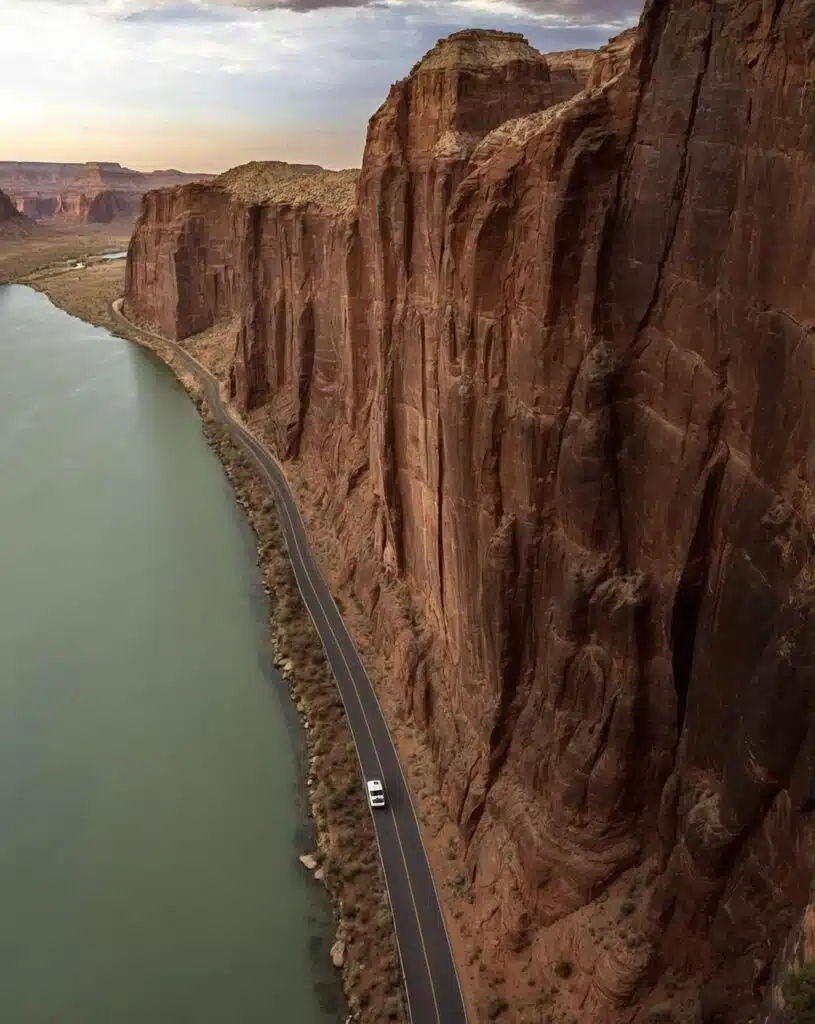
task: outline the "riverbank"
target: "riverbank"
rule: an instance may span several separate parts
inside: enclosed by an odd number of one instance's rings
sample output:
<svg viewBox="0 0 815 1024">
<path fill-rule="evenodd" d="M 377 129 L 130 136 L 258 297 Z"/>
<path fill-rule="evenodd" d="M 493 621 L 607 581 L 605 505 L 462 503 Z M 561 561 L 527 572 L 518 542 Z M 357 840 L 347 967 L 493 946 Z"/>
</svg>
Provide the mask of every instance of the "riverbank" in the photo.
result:
<svg viewBox="0 0 815 1024">
<path fill-rule="evenodd" d="M 258 562 L 272 609 L 269 627 L 274 659 L 287 683 L 303 722 L 307 740 L 309 800 L 318 835 L 317 850 L 302 850 L 306 866 L 329 891 L 337 921 L 337 934 L 331 957 L 341 973 L 351 1020 L 362 1024 L 407 1020 L 398 955 L 387 896 L 379 864 L 375 836 L 360 779 L 355 750 L 335 683 L 318 636 L 303 604 L 291 570 L 274 502 L 252 466 L 211 414 L 196 380 L 180 368 L 172 348 L 113 321 L 109 303 L 123 291 L 123 263 L 98 263 L 76 272 L 57 271 L 19 280 L 43 292 L 60 308 L 155 352 L 171 368 L 201 413 L 204 435 L 221 460 L 257 540 Z"/>
<path fill-rule="evenodd" d="M 129 222 L 98 226 L 80 225 L 73 228 L 52 229 L 34 237 L 15 239 L 0 239 L 0 284 L 13 283 L 34 284 L 34 277 L 51 275 L 58 269 L 61 273 L 70 262 L 80 262 L 115 251 L 126 250 L 129 243 L 132 226 Z"/>
</svg>

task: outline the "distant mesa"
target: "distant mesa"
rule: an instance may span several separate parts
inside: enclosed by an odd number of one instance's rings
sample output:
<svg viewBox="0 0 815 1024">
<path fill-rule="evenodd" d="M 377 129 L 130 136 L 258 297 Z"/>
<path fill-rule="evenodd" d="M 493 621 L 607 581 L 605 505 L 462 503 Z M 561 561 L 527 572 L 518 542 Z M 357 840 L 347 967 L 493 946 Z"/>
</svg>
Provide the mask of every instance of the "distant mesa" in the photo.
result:
<svg viewBox="0 0 815 1024">
<path fill-rule="evenodd" d="M 0 187 L 11 199 L 17 211 L 33 221 L 72 224 L 92 223 L 105 224 L 120 220 L 135 220 L 143 194 L 152 188 L 161 188 L 198 181 L 211 180 L 215 175 L 186 173 L 174 169 L 141 172 L 125 167 L 118 162 L 62 163 L 8 161 L 0 163 Z"/>
</svg>

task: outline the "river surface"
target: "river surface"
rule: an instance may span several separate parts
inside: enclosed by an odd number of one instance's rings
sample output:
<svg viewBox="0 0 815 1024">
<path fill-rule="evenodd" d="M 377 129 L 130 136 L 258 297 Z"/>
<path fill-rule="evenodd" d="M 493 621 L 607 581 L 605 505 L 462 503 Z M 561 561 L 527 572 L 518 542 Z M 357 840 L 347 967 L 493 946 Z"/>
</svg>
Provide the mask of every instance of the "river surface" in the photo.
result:
<svg viewBox="0 0 815 1024">
<path fill-rule="evenodd" d="M 332 1024 L 342 1017 L 339 985 L 329 965 L 330 912 L 325 895 L 296 860 L 313 839 L 306 825 L 302 755 L 296 717 L 266 652 L 265 606 L 249 530 L 218 462 L 201 435 L 196 410 L 170 373 L 151 355 L 63 313 L 29 288 L 0 286 L 0 1021 L 18 1024 Z"/>
</svg>

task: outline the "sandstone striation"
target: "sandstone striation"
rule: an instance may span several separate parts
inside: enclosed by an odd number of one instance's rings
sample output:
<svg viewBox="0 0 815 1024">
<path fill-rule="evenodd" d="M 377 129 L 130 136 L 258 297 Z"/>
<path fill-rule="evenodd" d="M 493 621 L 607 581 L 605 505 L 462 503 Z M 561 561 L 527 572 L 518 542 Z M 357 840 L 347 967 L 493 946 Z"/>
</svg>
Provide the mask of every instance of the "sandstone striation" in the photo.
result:
<svg viewBox="0 0 815 1024">
<path fill-rule="evenodd" d="M 660 999 L 659 978 L 699 981 L 698 1018 L 751 1021 L 779 966 L 775 959 L 809 899 L 815 734 L 812 727 L 815 482 L 815 264 L 815 110 L 812 91 L 815 13 L 810 0 L 714 4 L 693 0 L 651 0 L 636 31 L 610 43 L 579 75 L 583 89 L 564 97 L 564 74 L 517 35 L 461 32 L 438 44 L 391 93 L 371 120 L 354 203 L 240 196 L 218 182 L 147 194 L 127 260 L 127 307 L 178 339 L 232 318 L 239 320 L 228 388 L 240 408 L 261 417 L 282 459 L 300 461 L 382 648 L 395 648 L 403 705 L 429 738 L 447 807 L 464 841 L 477 914 L 545 980 L 554 959 L 552 937 L 569 949 L 570 995 L 582 1021 L 638 1021 Z M 642 879 L 626 917 L 626 942 L 602 943 L 580 924 L 628 872 Z M 404 582 L 427 627 L 421 644 L 399 638 L 385 600 L 392 580 Z"/>
</svg>

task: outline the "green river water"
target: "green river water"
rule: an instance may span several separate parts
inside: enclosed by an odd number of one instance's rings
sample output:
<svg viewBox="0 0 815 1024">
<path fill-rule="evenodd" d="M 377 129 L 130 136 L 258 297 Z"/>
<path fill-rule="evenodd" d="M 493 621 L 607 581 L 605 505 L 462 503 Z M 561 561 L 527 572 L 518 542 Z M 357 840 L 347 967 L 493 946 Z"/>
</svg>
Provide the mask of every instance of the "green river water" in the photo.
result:
<svg viewBox="0 0 815 1024">
<path fill-rule="evenodd" d="M 325 895 L 296 861 L 312 841 L 302 787 L 303 757 L 296 717 L 266 652 L 264 600 L 249 530 L 218 462 L 201 435 L 198 414 L 170 373 L 151 355 L 61 312 L 31 289 L 0 286 L 0 1023 L 5 1024 L 331 1024 L 342 1019 L 339 985 L 329 966 L 330 912 Z"/>
</svg>

